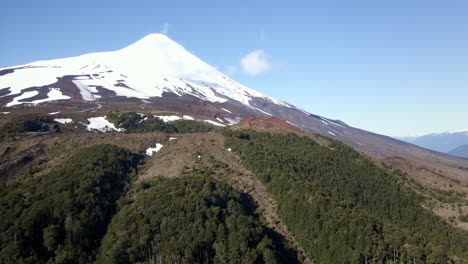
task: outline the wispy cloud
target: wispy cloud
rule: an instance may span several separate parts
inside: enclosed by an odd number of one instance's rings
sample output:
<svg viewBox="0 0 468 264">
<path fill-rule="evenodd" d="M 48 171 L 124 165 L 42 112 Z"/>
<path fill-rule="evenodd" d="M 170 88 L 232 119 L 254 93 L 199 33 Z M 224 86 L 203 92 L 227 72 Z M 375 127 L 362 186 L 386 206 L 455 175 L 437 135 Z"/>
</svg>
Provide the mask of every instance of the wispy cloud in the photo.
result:
<svg viewBox="0 0 468 264">
<path fill-rule="evenodd" d="M 240 62 L 242 68 L 245 73 L 251 75 L 255 76 L 258 75 L 268 72 L 272 68 L 272 64 L 268 55 L 265 51 L 261 49 L 258 49 L 251 52 L 242 58 Z"/>
<path fill-rule="evenodd" d="M 160 33 L 161 32 L 163 34 L 168 34 L 171 26 L 171 24 L 170 24 L 166 22 L 162 25 Z"/>
</svg>

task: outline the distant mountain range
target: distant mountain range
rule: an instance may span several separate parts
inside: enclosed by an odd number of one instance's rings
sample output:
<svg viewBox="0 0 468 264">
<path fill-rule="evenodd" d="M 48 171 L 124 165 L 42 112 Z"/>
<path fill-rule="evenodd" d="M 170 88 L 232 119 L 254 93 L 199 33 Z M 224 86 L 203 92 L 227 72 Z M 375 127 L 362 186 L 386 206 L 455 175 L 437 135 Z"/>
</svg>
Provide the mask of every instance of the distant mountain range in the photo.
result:
<svg viewBox="0 0 468 264">
<path fill-rule="evenodd" d="M 449 154 L 452 155 L 467 158 L 468 160 L 468 145 L 462 145 L 450 151 Z"/>
<path fill-rule="evenodd" d="M 424 148 L 461 157 L 468 158 L 468 131 L 450 131 L 452 132 L 436 133 L 413 137 L 403 137 L 398 139 L 417 145 Z"/>
</svg>

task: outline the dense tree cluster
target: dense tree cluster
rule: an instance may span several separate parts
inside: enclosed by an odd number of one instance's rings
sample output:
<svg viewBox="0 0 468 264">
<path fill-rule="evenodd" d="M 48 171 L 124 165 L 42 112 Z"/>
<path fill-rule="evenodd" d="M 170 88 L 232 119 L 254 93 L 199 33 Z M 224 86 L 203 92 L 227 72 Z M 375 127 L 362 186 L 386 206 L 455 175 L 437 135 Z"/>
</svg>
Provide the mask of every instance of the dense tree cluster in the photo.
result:
<svg viewBox="0 0 468 264">
<path fill-rule="evenodd" d="M 240 194 L 227 185 L 194 172 L 194 176 L 185 176 L 174 179 L 156 179 L 150 182 L 135 183 L 138 166 L 142 158 L 121 148 L 109 145 L 95 145 L 77 151 L 73 156 L 46 175 L 36 177 L 26 176 L 8 184 L 0 184 L 0 263 L 209 263 L 293 263 L 297 260 L 289 248 L 285 249 L 283 244 L 278 243 L 276 235 L 261 224 L 254 210 L 253 202 L 248 196 Z"/>
<path fill-rule="evenodd" d="M 274 263 L 292 263 L 297 260 L 272 231 L 261 224 L 249 196 L 235 191 L 230 186 L 213 179 L 223 170 L 227 176 L 232 172 L 228 166 L 209 157 L 212 167 L 187 170 L 182 177 L 171 179 L 158 178 L 148 182 L 135 182 L 136 176 L 142 157 L 119 147 L 108 145 L 96 145 L 76 151 L 72 157 L 44 176 L 25 175 L 8 184 L 0 184 L 0 263 Z M 468 258 L 468 233 L 448 226 L 420 205 L 422 198 L 412 190 L 400 185 L 402 175 L 378 166 L 372 161 L 339 142 L 333 141 L 327 146 L 322 146 L 309 139 L 290 134 L 286 135 L 231 130 L 225 129 L 226 147 L 232 149 L 266 186 L 267 190 L 278 203 L 278 212 L 296 239 L 309 255 L 319 263 L 464 263 Z M 129 132 L 161 131 L 169 133 L 196 132 L 212 130 L 211 126 L 187 120 L 166 123 L 155 117 L 144 118 L 137 113 L 110 116 L 114 121 Z M 41 121 L 20 124 L 14 129 L 19 131 L 36 130 Z"/>
<path fill-rule="evenodd" d="M 122 208 L 113 220 L 104 239 L 98 261 L 102 263 L 250 263 L 277 263 L 280 252 L 276 250 L 265 230 L 255 218 L 241 195 L 228 186 L 205 177 L 181 177 L 173 179 L 158 179 L 152 182 L 142 184 L 142 189 L 135 194 L 129 204 Z"/>
<path fill-rule="evenodd" d="M 278 202 L 280 215 L 310 256 L 320 263 L 359 263 L 382 262 L 449 263 L 453 261 L 463 262 L 467 260 L 468 244 L 468 236 L 466 232 L 452 228 L 420 206 L 421 197 L 396 183 L 396 176 L 380 167 L 342 143 L 334 141 L 327 146 L 322 146 L 307 138 L 302 138 L 291 134 L 287 135 L 225 130 L 226 146 L 232 148 L 249 168 L 263 181 L 269 191 Z"/>
<path fill-rule="evenodd" d="M 116 210 L 118 200 L 125 192 L 132 177 L 136 172 L 140 157 L 118 147 L 107 145 L 96 145 L 79 151 L 68 160 L 47 175 L 33 178 L 19 179 L 15 182 L 8 185 L 0 184 L 0 263 L 80 263 L 88 263 L 93 260 L 98 249 L 102 238 L 112 217 Z"/>
<path fill-rule="evenodd" d="M 138 113 L 130 112 L 124 113 L 116 112 L 112 112 L 107 115 L 108 119 L 117 126 L 115 127 L 124 128 L 126 132 L 130 133 L 147 132 L 153 132 L 157 131 L 171 134 L 178 133 L 187 133 L 208 132 L 213 130 L 212 126 L 199 122 L 192 120 L 178 120 L 169 122 L 165 122 L 159 118 L 151 115 L 143 115 Z"/>
<path fill-rule="evenodd" d="M 12 138 L 16 135 L 21 133 L 34 132 L 46 132 L 50 130 L 50 126 L 53 119 L 49 116 L 34 116 L 32 117 L 24 117 L 10 121 L 0 128 L 0 139 L 8 139 Z M 57 131 L 59 129 L 58 124 L 52 128 Z"/>
</svg>

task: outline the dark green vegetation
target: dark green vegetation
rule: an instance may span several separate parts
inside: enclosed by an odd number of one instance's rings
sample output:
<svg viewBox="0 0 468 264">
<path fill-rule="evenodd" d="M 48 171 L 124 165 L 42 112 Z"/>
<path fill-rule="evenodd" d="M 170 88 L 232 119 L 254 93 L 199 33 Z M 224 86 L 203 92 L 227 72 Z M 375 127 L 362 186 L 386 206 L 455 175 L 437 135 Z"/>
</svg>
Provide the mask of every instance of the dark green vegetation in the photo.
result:
<svg viewBox="0 0 468 264">
<path fill-rule="evenodd" d="M 47 175 L 35 178 L 29 178 L 19 179 L 8 185 L 0 185 L 0 263 L 44 263 L 48 261 L 55 263 L 88 263 L 93 259 L 99 247 L 100 242 L 117 207 L 117 201 L 125 192 L 141 158 L 123 149 L 108 145 L 97 145 L 79 151 L 67 161 Z"/>
<path fill-rule="evenodd" d="M 309 255 L 320 263 L 353 263 L 403 261 L 403 262 L 448 263 L 462 259 L 467 260 L 468 244 L 468 237 L 467 233 L 448 226 L 420 206 L 422 198 L 410 190 L 401 187 L 396 183 L 401 176 L 393 174 L 379 167 L 344 144 L 334 141 L 328 146 L 321 146 L 309 139 L 291 135 L 276 135 L 246 131 L 235 131 L 225 130 L 226 147 L 231 147 L 266 186 L 268 190 L 279 203 L 279 214 Z"/>
<path fill-rule="evenodd" d="M 134 112 L 122 113 L 116 112 L 112 112 L 107 115 L 108 120 L 114 123 L 115 126 L 119 128 L 124 128 L 127 133 L 150 132 L 155 132 L 157 131 L 171 134 L 178 133 L 199 133 L 212 131 L 213 127 L 209 125 L 199 122 L 192 120 L 178 120 L 170 122 L 165 122 L 158 118 L 151 115 L 142 115 Z"/>
<path fill-rule="evenodd" d="M 91 263 L 96 261 L 100 263 L 162 263 L 260 263 L 296 263 L 295 253 L 277 241 L 277 235 L 260 223 L 255 211 L 254 203 L 249 196 L 236 192 L 228 185 L 215 181 L 203 175 L 212 173 L 197 171 L 193 175 L 172 179 L 156 179 L 150 182 L 135 183 L 141 157 L 121 148 L 109 145 L 95 145 L 80 150 L 50 173 L 37 177 L 25 175 L 8 184 L 0 184 L 0 263 Z"/>
<path fill-rule="evenodd" d="M 56 132 L 60 130 L 58 125 L 51 125 L 52 121 L 52 117 L 42 116 L 35 116 L 33 117 L 24 117 L 7 123 L 0 128 L 0 140 L 5 139 L 13 139 L 17 135 L 22 133 L 35 132 L 47 132 L 52 129 Z"/>
<path fill-rule="evenodd" d="M 203 159 L 198 158 L 202 153 L 194 150 L 195 167 L 184 169 L 181 177 L 170 179 L 154 179 L 148 182 L 136 182 L 141 157 L 121 148 L 108 145 L 95 145 L 78 151 L 68 160 L 41 176 L 25 171 L 15 180 L 0 186 L 0 263 L 278 263 L 293 263 L 298 260 L 283 238 L 262 224 L 258 215 L 262 208 L 256 208 L 249 194 L 236 192 L 226 182 L 241 190 L 236 184 L 242 175 L 231 163 L 215 159 L 216 155 L 203 152 Z M 226 148 L 231 148 L 266 186 L 268 192 L 279 205 L 278 211 L 283 221 L 308 255 L 318 263 L 402 263 L 465 263 L 468 258 L 468 236 L 466 232 L 452 228 L 420 205 L 427 197 L 460 204 L 464 201 L 462 193 L 423 189 L 410 183 L 403 173 L 380 167 L 342 143 L 331 140 L 329 146 L 322 146 L 309 139 L 290 134 L 283 135 L 224 129 Z M 194 121 L 184 120 L 166 123 L 155 117 L 145 118 L 136 113 L 118 114 L 107 115 L 114 123 L 130 132 L 162 131 L 168 133 L 210 132 L 213 127 Z M 49 131 L 54 123 L 47 120 L 30 118 L 21 120 L 10 126 L 13 135 L 17 133 Z M 48 157 L 63 152 L 66 141 L 58 141 L 48 150 Z M 4 150 L 4 156 L 13 151 L 14 144 Z M 458 216 L 460 221 L 468 221 L 468 214 Z"/>
<path fill-rule="evenodd" d="M 98 262 L 107 263 L 255 263 L 277 263 L 282 252 L 276 249 L 264 228 L 252 215 L 252 209 L 248 205 L 253 203 L 225 184 L 217 182 L 205 177 L 181 177 L 173 179 L 157 179 L 150 183 L 143 183 L 139 192 L 133 196 L 128 205 L 124 206 L 114 218 L 104 239 Z"/>
</svg>

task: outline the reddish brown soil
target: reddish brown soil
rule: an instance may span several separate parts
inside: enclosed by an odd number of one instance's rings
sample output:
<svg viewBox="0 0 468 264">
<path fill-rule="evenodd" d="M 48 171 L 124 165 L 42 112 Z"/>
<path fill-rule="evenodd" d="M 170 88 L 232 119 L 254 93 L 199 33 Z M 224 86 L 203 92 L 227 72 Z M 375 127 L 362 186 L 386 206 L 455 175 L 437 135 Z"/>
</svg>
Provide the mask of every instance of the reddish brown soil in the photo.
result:
<svg viewBox="0 0 468 264">
<path fill-rule="evenodd" d="M 288 123 L 287 122 L 276 117 L 249 117 L 239 122 L 238 126 L 242 127 L 246 127 L 254 129 L 260 129 L 265 130 L 272 129 L 276 129 L 288 131 L 294 133 L 301 133 L 304 131 Z"/>
</svg>

